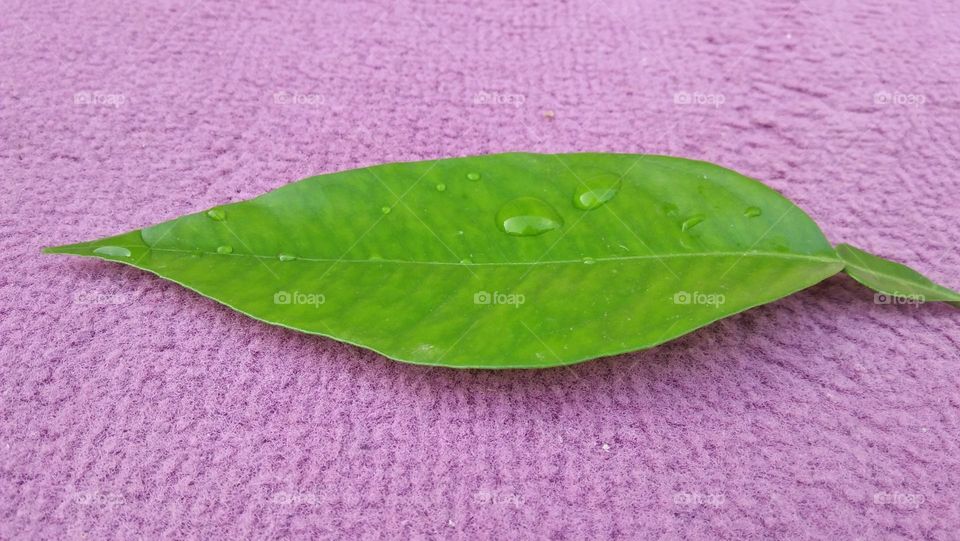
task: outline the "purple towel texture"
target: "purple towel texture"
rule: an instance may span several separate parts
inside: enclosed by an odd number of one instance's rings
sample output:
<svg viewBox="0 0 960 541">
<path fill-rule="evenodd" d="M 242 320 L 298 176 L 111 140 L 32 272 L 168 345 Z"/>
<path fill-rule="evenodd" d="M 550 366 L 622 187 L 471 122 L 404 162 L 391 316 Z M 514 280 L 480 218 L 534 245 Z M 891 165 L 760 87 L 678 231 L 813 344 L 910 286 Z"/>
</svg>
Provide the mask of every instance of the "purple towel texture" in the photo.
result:
<svg viewBox="0 0 960 541">
<path fill-rule="evenodd" d="M 260 323 L 149 273 L 102 261 L 39 254 L 40 247 L 114 235 L 220 204 L 247 199 L 309 175 L 389 162 L 513 151 L 658 153 L 708 160 L 762 180 L 805 208 L 833 242 L 847 242 L 908 263 L 947 286 L 960 287 L 960 181 L 960 4 L 946 0 L 839 3 L 825 0 L 718 2 L 629 0 L 506 1 L 223 2 L 182 0 L 5 3 L 0 36 L 0 539 L 262 538 L 567 539 L 956 539 L 960 528 L 960 311 L 945 304 L 886 304 L 844 275 L 722 321 L 660 347 L 565 368 L 530 371 L 461 371 L 401 364 L 357 347 Z"/>
</svg>

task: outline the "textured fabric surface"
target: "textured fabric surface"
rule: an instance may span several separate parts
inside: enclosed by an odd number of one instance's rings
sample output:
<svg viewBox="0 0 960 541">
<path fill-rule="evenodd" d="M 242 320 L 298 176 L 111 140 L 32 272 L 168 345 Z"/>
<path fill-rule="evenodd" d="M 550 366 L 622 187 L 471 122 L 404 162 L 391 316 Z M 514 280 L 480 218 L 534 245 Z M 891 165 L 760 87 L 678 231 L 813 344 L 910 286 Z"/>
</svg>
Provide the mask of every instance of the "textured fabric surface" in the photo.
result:
<svg viewBox="0 0 960 541">
<path fill-rule="evenodd" d="M 764 180 L 808 211 L 830 238 L 906 261 L 944 284 L 960 287 L 958 161 L 960 157 L 960 7 L 954 2 L 849 3 L 748 1 L 735 3 L 602 1 L 229 3 L 164 0 L 146 3 L 4 2 L 0 24 L 0 495 L 0 538 L 410 537 L 415 538 L 956 538 L 959 529 L 960 312 L 946 305 L 877 306 L 872 293 L 842 275 L 778 302 L 740 314 L 656 349 L 545 371 L 468 372 L 397 364 L 363 349 L 262 324 L 147 273 L 105 262 L 39 255 L 40 247 L 119 233 L 215 205 L 252 197 L 308 175 L 385 162 L 519 150 L 651 152 L 706 159 Z"/>
</svg>

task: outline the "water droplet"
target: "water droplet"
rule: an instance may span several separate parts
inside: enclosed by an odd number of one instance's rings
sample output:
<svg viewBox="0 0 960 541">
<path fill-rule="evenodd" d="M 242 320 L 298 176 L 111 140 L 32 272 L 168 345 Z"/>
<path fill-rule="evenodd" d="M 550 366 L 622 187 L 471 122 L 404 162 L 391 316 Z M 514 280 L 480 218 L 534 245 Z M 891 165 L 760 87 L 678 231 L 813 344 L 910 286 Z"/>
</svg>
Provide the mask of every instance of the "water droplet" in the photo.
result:
<svg viewBox="0 0 960 541">
<path fill-rule="evenodd" d="M 208 217 L 215 221 L 224 221 L 226 218 L 226 213 L 223 209 L 219 208 L 214 208 L 207 211 L 206 214 Z"/>
<path fill-rule="evenodd" d="M 440 192 L 444 192 L 446 189 L 446 185 L 442 183 L 436 185 L 436 190 Z"/>
<path fill-rule="evenodd" d="M 751 207 L 746 208 L 744 212 L 744 216 L 751 218 L 761 216 L 762 212 L 760 208 L 751 206 Z"/>
<path fill-rule="evenodd" d="M 390 207 L 386 206 L 385 206 L 381 208 L 381 212 L 385 215 L 390 213 L 392 209 Z"/>
<path fill-rule="evenodd" d="M 668 216 L 676 216 L 679 212 L 679 208 L 675 205 L 671 203 L 665 203 L 661 208 L 664 213 Z"/>
<path fill-rule="evenodd" d="M 217 248 L 217 253 L 222 254 L 230 254 L 233 252 L 233 248 L 231 246 L 227 245 L 222 245 Z"/>
<path fill-rule="evenodd" d="M 596 263 L 595 259 L 591 257 L 584 257 L 582 260 L 584 264 L 588 265 L 592 265 Z"/>
<path fill-rule="evenodd" d="M 125 247 L 115 246 L 102 246 L 93 250 L 93 254 L 114 257 L 131 257 L 131 251 Z"/>
<path fill-rule="evenodd" d="M 276 257 L 282 262 L 291 261 L 297 259 L 296 256 L 289 254 L 285 253 L 281 253 Z"/>
<path fill-rule="evenodd" d="M 473 172 L 471 172 L 466 175 L 467 180 L 476 181 L 480 180 L 481 176 L 479 173 Z"/>
<path fill-rule="evenodd" d="M 496 217 L 497 223 L 501 230 L 511 235 L 520 236 L 535 236 L 558 228 L 563 225 L 563 221 L 559 214 L 547 203 L 539 199 L 531 197 L 522 197 L 506 203 L 499 211 Z"/>
<path fill-rule="evenodd" d="M 574 192 L 573 201 L 575 207 L 584 210 L 591 210 L 599 207 L 613 198 L 618 192 L 621 186 L 621 181 L 618 176 L 610 174 L 602 174 L 602 175 L 590 177 L 581 182 Z"/>
<path fill-rule="evenodd" d="M 464 265 L 468 265 L 473 263 L 472 262 L 469 258 L 465 258 L 460 261 L 460 264 Z"/>
<path fill-rule="evenodd" d="M 689 218 L 682 223 L 682 231 L 687 231 L 691 229 L 704 221 L 705 217 L 701 214 L 697 214 Z"/>
</svg>

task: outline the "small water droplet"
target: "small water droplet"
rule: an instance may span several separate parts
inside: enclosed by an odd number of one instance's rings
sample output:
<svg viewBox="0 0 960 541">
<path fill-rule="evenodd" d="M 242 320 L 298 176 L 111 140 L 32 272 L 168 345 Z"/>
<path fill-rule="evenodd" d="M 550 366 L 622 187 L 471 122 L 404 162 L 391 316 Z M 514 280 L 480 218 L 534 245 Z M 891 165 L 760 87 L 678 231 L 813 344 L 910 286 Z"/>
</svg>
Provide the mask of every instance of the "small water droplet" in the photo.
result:
<svg viewBox="0 0 960 541">
<path fill-rule="evenodd" d="M 290 261 L 297 259 L 296 256 L 290 254 L 284 253 L 280 253 L 277 257 L 281 262 L 285 262 Z"/>
<path fill-rule="evenodd" d="M 665 203 L 661 208 L 664 213 L 668 216 L 676 216 L 679 212 L 679 208 L 675 205 L 671 203 Z"/>
<path fill-rule="evenodd" d="M 208 217 L 215 221 L 224 221 L 226 218 L 226 213 L 223 209 L 219 208 L 214 208 L 207 211 L 206 214 Z"/>
<path fill-rule="evenodd" d="M 125 247 L 115 246 L 108 246 L 99 247 L 93 250 L 93 254 L 114 257 L 131 257 L 131 251 Z"/>
<path fill-rule="evenodd" d="M 460 261 L 460 264 L 464 265 L 468 265 L 473 263 L 472 262 L 469 258 L 465 258 Z"/>
<path fill-rule="evenodd" d="M 697 214 L 692 216 L 686 220 L 682 224 L 682 231 L 687 231 L 691 229 L 704 221 L 705 217 L 701 214 Z"/>
<path fill-rule="evenodd" d="M 466 178 L 469 180 L 473 181 L 477 181 L 481 179 L 481 175 L 479 173 L 473 172 L 469 172 L 471 173 L 467 173 Z"/>
<path fill-rule="evenodd" d="M 603 174 L 598 176 L 589 177 L 579 183 L 574 193 L 573 200 L 574 206 L 582 210 L 591 210 L 599 207 L 612 199 L 618 192 L 621 186 L 621 181 L 618 175 L 607 174 Z"/>
<path fill-rule="evenodd" d="M 596 263 L 595 259 L 591 257 L 584 257 L 582 260 L 583 263 L 587 265 L 592 265 Z"/>
<path fill-rule="evenodd" d="M 231 246 L 227 245 L 222 245 L 217 248 L 217 253 L 222 254 L 230 254 L 233 252 L 233 248 Z"/>
<path fill-rule="evenodd" d="M 381 212 L 385 215 L 390 213 L 392 209 L 388 206 L 384 206 L 381 208 Z"/>
<path fill-rule="evenodd" d="M 442 183 L 436 185 L 436 190 L 440 192 L 444 192 L 446 189 L 446 185 Z"/>
<path fill-rule="evenodd" d="M 522 197 L 506 203 L 498 212 L 496 218 L 497 224 L 501 230 L 511 235 L 520 236 L 536 236 L 552 230 L 557 229 L 563 225 L 563 221 L 559 214 L 547 203 L 539 199 L 531 197 Z"/>
<path fill-rule="evenodd" d="M 751 207 L 746 208 L 744 212 L 744 216 L 751 218 L 761 216 L 762 212 L 760 208 L 751 206 Z"/>
</svg>

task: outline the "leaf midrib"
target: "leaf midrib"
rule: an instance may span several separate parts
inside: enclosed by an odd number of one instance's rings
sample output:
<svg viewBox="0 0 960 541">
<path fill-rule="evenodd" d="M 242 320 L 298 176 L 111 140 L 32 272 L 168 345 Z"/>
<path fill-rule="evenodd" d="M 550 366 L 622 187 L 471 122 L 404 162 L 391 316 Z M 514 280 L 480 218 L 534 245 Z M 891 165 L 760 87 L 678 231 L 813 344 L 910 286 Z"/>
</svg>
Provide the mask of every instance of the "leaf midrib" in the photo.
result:
<svg viewBox="0 0 960 541">
<path fill-rule="evenodd" d="M 596 262 L 615 262 L 637 260 L 651 260 L 684 258 L 743 257 L 766 257 L 778 259 L 804 260 L 825 263 L 844 263 L 839 257 L 816 256 L 803 254 L 795 254 L 772 252 L 692 252 L 684 253 L 658 254 L 591 258 Z M 584 265 L 583 259 L 548 260 L 524 262 L 466 262 L 382 259 L 310 258 L 297 256 L 286 263 L 297 261 L 333 263 L 374 263 L 379 264 L 388 263 L 467 267 L 496 266 L 530 266 L 564 264 Z M 228 257 L 251 257 L 260 259 L 277 260 L 277 255 L 266 255 L 239 253 L 222 254 L 218 252 L 201 251 L 199 254 Z M 149 251 L 191 254 L 198 254 L 193 250 L 184 250 L 161 248 L 148 248 Z"/>
</svg>

